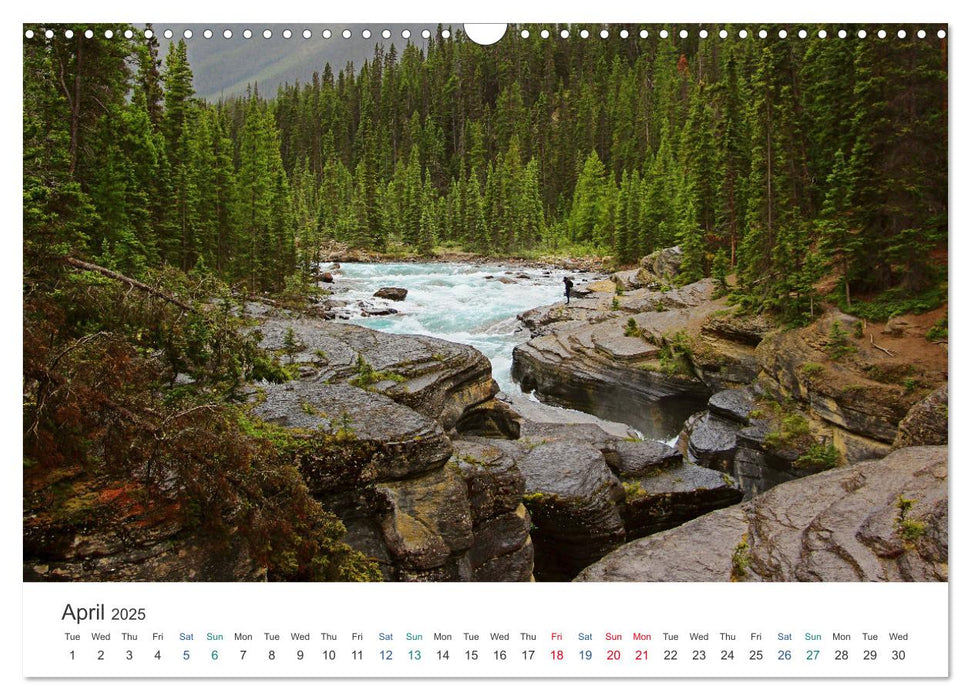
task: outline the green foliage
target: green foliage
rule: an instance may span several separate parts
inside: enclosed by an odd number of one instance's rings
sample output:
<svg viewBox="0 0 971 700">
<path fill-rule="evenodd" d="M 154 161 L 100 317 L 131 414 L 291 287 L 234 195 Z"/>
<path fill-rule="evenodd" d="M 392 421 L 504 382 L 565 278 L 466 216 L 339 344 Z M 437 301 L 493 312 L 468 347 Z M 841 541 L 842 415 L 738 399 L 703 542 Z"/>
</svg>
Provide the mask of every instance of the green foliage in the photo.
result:
<svg viewBox="0 0 971 700">
<path fill-rule="evenodd" d="M 823 368 L 820 364 L 813 362 L 807 362 L 802 364 L 801 368 L 802 372 L 806 378 L 811 379 L 815 378 L 822 372 Z"/>
<path fill-rule="evenodd" d="M 748 532 L 743 534 L 741 539 L 733 551 L 730 579 L 733 582 L 745 581 L 748 577 L 748 570 L 751 565 L 751 555 L 748 540 Z"/>
<path fill-rule="evenodd" d="M 358 355 L 354 368 L 355 374 L 348 383 L 363 389 L 370 390 L 373 385 L 383 381 L 392 381 L 398 383 L 406 381 L 408 379 L 400 374 L 387 370 L 377 371 L 366 361 L 362 355 Z"/>
<path fill-rule="evenodd" d="M 612 298 L 611 303 L 611 308 L 614 312 L 620 309 L 620 302 L 619 298 L 616 296 Z"/>
<path fill-rule="evenodd" d="M 800 468 L 825 469 L 830 469 L 839 466 L 840 462 L 840 455 L 837 449 L 831 443 L 823 444 L 816 444 L 813 445 L 795 460 L 794 465 Z"/>
<path fill-rule="evenodd" d="M 640 330 L 638 327 L 636 320 L 631 316 L 627 321 L 624 333 L 625 337 L 636 337 L 640 336 Z"/>
<path fill-rule="evenodd" d="M 929 329 L 925 335 L 927 340 L 932 342 L 942 340 L 947 340 L 948 336 L 948 320 L 946 316 L 939 320 Z"/>
<path fill-rule="evenodd" d="M 279 369 L 257 346 L 257 338 L 237 320 L 230 302 L 212 301 L 221 286 L 212 280 L 165 269 L 151 277 L 152 288 L 194 309 L 188 312 L 162 297 L 105 278 L 61 272 L 58 294 L 25 298 L 24 353 L 24 402 L 25 438 L 24 518 L 36 526 L 25 539 L 25 552 L 47 557 L 43 537 L 70 538 L 117 520 L 130 519 L 132 512 L 147 512 L 208 543 L 216 554 L 224 548 L 241 548 L 256 564 L 265 566 L 270 580 L 375 580 L 381 577 L 375 565 L 343 542 L 346 532 L 340 521 L 311 496 L 297 468 L 281 451 L 282 441 L 271 437 L 284 429 L 264 426 L 257 430 L 238 402 L 238 385 L 244 378 Z"/>
<path fill-rule="evenodd" d="M 926 313 L 942 306 L 947 301 L 947 290 L 946 285 L 936 285 L 919 292 L 914 292 L 901 288 L 892 288 L 882 292 L 873 299 L 868 301 L 856 301 L 850 306 L 840 306 L 845 312 L 872 321 L 884 321 L 901 315 Z"/>
<path fill-rule="evenodd" d="M 805 416 L 800 413 L 783 414 L 780 408 L 779 417 L 779 426 L 778 430 L 767 433 L 764 439 L 765 445 L 772 449 L 791 448 L 810 435 L 811 429 L 808 421 Z"/>
<path fill-rule="evenodd" d="M 302 346 L 298 341 L 295 333 L 292 327 L 287 327 L 283 339 L 283 344 L 282 348 L 284 352 L 290 359 L 291 365 L 294 361 L 295 356 Z"/>
<path fill-rule="evenodd" d="M 897 527 L 897 532 L 904 541 L 909 545 L 914 545 L 925 534 L 927 526 L 923 521 L 910 517 L 910 512 L 916 503 L 914 499 L 907 498 L 903 494 L 899 494 L 896 503 L 898 510 L 896 521 Z"/>
<path fill-rule="evenodd" d="M 851 353 L 856 351 L 856 347 L 850 343 L 848 334 L 839 321 L 834 320 L 830 328 L 826 345 L 826 351 L 831 360 L 838 360 Z"/>
</svg>

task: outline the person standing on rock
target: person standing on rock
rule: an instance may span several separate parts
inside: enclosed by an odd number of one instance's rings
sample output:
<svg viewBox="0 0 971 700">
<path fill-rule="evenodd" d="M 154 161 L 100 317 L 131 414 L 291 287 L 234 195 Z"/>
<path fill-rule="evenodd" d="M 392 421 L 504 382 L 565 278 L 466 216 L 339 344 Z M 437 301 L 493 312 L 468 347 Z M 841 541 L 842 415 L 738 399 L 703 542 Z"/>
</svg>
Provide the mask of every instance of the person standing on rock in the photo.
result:
<svg viewBox="0 0 971 700">
<path fill-rule="evenodd" d="M 569 304 L 571 296 L 571 292 L 573 287 L 573 283 L 572 279 L 568 277 L 564 277 L 563 280 L 565 287 L 566 304 Z"/>
</svg>

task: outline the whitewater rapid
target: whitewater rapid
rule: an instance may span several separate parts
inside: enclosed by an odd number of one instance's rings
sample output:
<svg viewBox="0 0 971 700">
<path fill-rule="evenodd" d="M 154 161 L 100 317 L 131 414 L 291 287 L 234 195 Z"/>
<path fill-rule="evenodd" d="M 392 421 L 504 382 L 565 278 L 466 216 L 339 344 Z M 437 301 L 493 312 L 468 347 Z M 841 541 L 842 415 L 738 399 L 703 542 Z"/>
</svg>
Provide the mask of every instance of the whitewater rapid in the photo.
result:
<svg viewBox="0 0 971 700">
<path fill-rule="evenodd" d="M 493 375 L 503 392 L 510 395 L 521 393 L 511 376 L 512 350 L 516 345 L 529 339 L 529 335 L 516 318 L 518 314 L 533 308 L 563 301 L 563 276 L 569 275 L 578 283 L 586 279 L 586 275 L 562 270 L 519 268 L 490 265 L 468 265 L 452 263 L 342 263 L 341 274 L 335 276 L 338 297 L 376 308 L 393 307 L 398 314 L 383 316 L 364 316 L 355 302 L 348 306 L 354 324 L 390 333 L 426 335 L 473 346 L 487 356 L 492 363 Z M 408 290 L 406 300 L 397 302 L 373 297 L 374 292 L 383 287 L 401 287 Z"/>
</svg>

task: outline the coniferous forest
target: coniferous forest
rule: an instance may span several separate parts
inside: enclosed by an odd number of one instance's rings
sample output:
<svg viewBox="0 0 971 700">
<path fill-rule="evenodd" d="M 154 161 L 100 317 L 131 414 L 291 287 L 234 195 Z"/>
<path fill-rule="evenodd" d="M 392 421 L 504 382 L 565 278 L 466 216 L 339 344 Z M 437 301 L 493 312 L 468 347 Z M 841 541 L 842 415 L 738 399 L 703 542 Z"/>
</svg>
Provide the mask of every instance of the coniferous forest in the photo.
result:
<svg viewBox="0 0 971 700">
<path fill-rule="evenodd" d="M 497 45 L 480 47 L 455 30 L 417 45 L 378 44 L 364 65 L 323 65 L 308 84 L 288 84 L 267 95 L 255 80 L 246 94 L 208 102 L 196 97 L 185 42 L 145 38 L 145 27 L 96 25 L 90 35 L 33 25 L 23 48 L 25 498 L 48 498 L 52 475 L 95 460 L 128 471 L 137 463 L 165 475 L 181 469 L 183 513 L 217 532 L 244 532 L 278 578 L 368 578 L 368 564 L 339 542 L 340 524 L 313 502 L 285 459 L 258 475 L 247 465 L 284 453 L 226 407 L 247 380 L 278 377 L 283 370 L 235 329 L 240 322 L 207 301 L 230 293 L 273 294 L 306 288 L 331 240 L 366 251 L 424 256 L 455 249 L 490 256 L 611 256 L 614 267 L 632 266 L 655 249 L 682 246 L 681 283 L 712 276 L 724 281 L 743 308 L 771 313 L 790 325 L 809 322 L 824 300 L 864 317 L 936 307 L 946 300 L 947 200 L 947 50 L 946 39 L 848 34 L 840 39 L 834 27 L 806 27 L 807 38 L 779 37 L 781 26 L 749 27 L 745 38 L 709 25 L 707 39 L 653 27 L 646 39 L 611 25 L 608 38 L 580 38 L 578 26 L 564 39 L 556 26 L 545 40 L 537 27 L 512 27 Z M 88 517 L 90 508 L 61 493 L 67 519 Z M 187 373 L 198 381 L 190 389 L 174 381 Z M 132 280 L 144 281 L 148 293 L 133 292 Z M 203 463 L 179 457 L 204 454 Z"/>
<path fill-rule="evenodd" d="M 598 39 L 529 37 L 512 29 L 498 46 L 482 47 L 455 34 L 429 39 L 426 50 L 376 46 L 373 59 L 360 66 L 322 66 L 310 84 L 282 86 L 275 95 L 261 94 L 255 82 L 247 95 L 209 104 L 196 99 L 183 40 L 162 51 L 156 38 L 124 39 L 120 25 L 109 40 L 100 27 L 92 38 L 38 37 L 25 43 L 25 170 L 28 206 L 34 181 L 57 173 L 63 196 L 55 242 L 131 274 L 164 264 L 185 270 L 204 269 L 253 289 L 281 289 L 289 275 L 312 269 L 324 241 L 336 240 L 374 251 L 405 249 L 428 255 L 442 245 L 501 257 L 546 250 L 614 256 L 617 265 L 631 264 L 654 249 L 679 244 L 686 250 L 685 281 L 737 271 L 740 287 L 754 302 L 794 318 L 807 315 L 814 282 L 830 274 L 840 277 L 845 302 L 875 291 L 925 292 L 939 282 L 930 252 L 946 242 L 947 110 L 945 39 L 838 36 L 778 38 L 778 27 L 768 27 L 768 38 L 746 37 L 711 38 L 637 37 Z M 55 207 L 25 211 L 28 233 Z"/>
</svg>

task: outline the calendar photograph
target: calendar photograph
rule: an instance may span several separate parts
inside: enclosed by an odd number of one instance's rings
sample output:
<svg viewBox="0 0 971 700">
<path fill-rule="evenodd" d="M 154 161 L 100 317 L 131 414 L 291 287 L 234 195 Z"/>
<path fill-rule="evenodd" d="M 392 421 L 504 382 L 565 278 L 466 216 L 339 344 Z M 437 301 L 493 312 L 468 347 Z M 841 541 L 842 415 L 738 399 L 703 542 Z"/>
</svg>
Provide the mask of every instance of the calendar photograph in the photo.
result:
<svg viewBox="0 0 971 700">
<path fill-rule="evenodd" d="M 948 42 L 946 24 L 517 24 L 484 41 L 458 24 L 24 24 L 23 37 L 23 582 L 738 582 L 946 582 L 948 578 Z"/>
</svg>

